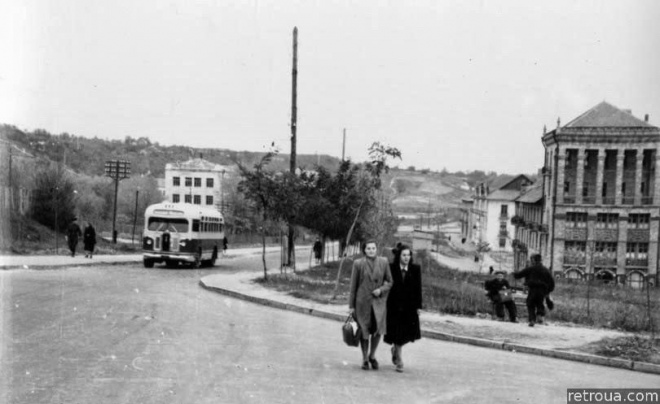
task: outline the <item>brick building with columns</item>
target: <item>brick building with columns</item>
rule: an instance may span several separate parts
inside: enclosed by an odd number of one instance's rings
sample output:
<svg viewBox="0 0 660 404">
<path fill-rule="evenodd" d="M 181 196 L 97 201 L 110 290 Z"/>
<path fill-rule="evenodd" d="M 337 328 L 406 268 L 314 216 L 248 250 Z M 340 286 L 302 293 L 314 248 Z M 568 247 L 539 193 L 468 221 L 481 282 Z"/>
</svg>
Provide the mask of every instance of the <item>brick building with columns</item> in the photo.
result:
<svg viewBox="0 0 660 404">
<path fill-rule="evenodd" d="M 606 102 L 602 102 L 564 126 L 558 121 L 557 128 L 543 135 L 542 140 L 545 150 L 545 162 L 543 173 L 545 203 L 542 222 L 547 224 L 551 239 L 548 263 L 554 273 L 571 278 L 596 278 L 639 287 L 645 279 L 657 285 L 660 223 L 660 176 L 656 175 L 656 168 L 660 162 L 660 128 L 648 124 L 648 114 L 643 121 L 633 116 L 631 111 L 620 109 Z"/>
</svg>

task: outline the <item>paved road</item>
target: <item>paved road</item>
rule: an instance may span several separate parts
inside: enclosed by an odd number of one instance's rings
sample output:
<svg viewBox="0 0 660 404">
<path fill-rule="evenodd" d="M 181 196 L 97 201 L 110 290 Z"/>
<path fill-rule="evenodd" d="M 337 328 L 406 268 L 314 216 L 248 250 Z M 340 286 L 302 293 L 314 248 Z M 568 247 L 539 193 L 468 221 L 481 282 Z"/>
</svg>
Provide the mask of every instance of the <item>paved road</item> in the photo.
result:
<svg viewBox="0 0 660 404">
<path fill-rule="evenodd" d="M 3 312 L 2 326 L 3 346 L 0 376 L 0 402 L 7 403 L 276 403 L 375 403 L 403 401 L 409 403 L 504 403 L 511 402 L 562 403 L 568 387 L 652 387 L 660 384 L 658 376 L 432 340 L 422 340 L 405 349 L 406 373 L 397 374 L 388 362 L 386 348 L 379 352 L 382 371 L 360 371 L 358 349 L 345 347 L 340 340 L 339 323 L 289 312 L 276 310 L 229 298 L 200 288 L 197 280 L 216 271 L 260 270 L 260 256 L 249 256 L 221 262 L 217 268 L 200 270 L 154 268 L 146 269 L 139 265 L 75 268 L 46 271 L 0 271 Z M 276 254 L 270 258 L 274 264 L 280 257 Z"/>
</svg>

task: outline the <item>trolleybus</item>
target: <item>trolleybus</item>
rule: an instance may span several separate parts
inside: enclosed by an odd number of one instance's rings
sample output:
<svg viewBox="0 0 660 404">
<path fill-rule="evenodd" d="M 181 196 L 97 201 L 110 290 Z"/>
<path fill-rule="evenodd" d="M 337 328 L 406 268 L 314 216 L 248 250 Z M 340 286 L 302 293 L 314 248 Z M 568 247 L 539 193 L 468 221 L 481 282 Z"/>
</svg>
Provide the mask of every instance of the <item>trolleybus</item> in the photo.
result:
<svg viewBox="0 0 660 404">
<path fill-rule="evenodd" d="M 198 267 L 203 264 L 210 266 L 214 265 L 223 244 L 224 234 L 224 222 L 222 214 L 214 208 L 191 204 L 160 203 L 149 206 L 145 212 L 145 226 L 143 234 L 143 262 L 145 267 L 150 268 L 156 263 L 164 262 L 168 266 L 180 263 L 187 263 L 194 267 Z"/>
</svg>

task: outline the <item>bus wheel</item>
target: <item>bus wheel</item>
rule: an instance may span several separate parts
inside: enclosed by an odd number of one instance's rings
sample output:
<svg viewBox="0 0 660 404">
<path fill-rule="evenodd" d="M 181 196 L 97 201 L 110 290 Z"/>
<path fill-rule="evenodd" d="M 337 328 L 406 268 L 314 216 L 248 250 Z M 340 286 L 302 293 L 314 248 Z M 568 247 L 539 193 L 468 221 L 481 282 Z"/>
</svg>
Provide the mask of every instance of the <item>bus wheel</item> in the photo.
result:
<svg viewBox="0 0 660 404">
<path fill-rule="evenodd" d="M 153 268 L 154 266 L 154 261 L 150 259 L 145 259 L 147 258 L 143 259 L 143 263 L 145 268 Z"/>
</svg>

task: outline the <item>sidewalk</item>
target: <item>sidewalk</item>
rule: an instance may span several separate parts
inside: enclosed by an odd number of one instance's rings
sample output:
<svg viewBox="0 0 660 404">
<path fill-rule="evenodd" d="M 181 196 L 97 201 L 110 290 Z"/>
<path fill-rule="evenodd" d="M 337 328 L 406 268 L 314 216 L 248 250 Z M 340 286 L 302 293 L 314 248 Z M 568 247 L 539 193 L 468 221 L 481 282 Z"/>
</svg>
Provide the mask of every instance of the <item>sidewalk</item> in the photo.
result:
<svg viewBox="0 0 660 404">
<path fill-rule="evenodd" d="M 117 265 L 135 263 L 142 263 L 142 253 L 134 253 L 132 254 L 102 255 L 96 255 L 91 259 L 85 258 L 83 254 L 78 254 L 74 257 L 67 255 L 8 255 L 0 256 L 0 270 L 21 269 L 49 269 L 61 267 L 101 265 Z M 224 258 L 230 258 L 247 255 L 258 254 L 262 253 L 262 247 L 251 247 L 249 248 L 241 248 L 228 250 Z M 267 252 L 279 251 L 279 246 L 266 247 Z M 309 248 L 309 246 L 300 246 L 295 249 L 301 248 Z"/>
<path fill-rule="evenodd" d="M 420 317 L 423 337 L 511 351 L 538 355 L 651 373 L 660 374 L 660 365 L 596 356 L 580 352 L 579 347 L 608 338 L 623 337 L 631 334 L 611 330 L 584 328 L 553 324 L 530 327 L 524 322 L 519 323 L 499 322 L 487 319 L 445 315 L 436 313 L 422 312 Z M 199 281 L 202 287 L 233 297 L 272 307 L 344 322 L 349 310 L 345 304 L 323 304 L 294 297 L 287 294 L 266 288 L 255 282 L 260 275 L 253 273 L 225 274 L 219 273 L 204 277 Z M 337 326 L 337 338 L 341 335 Z"/>
</svg>

